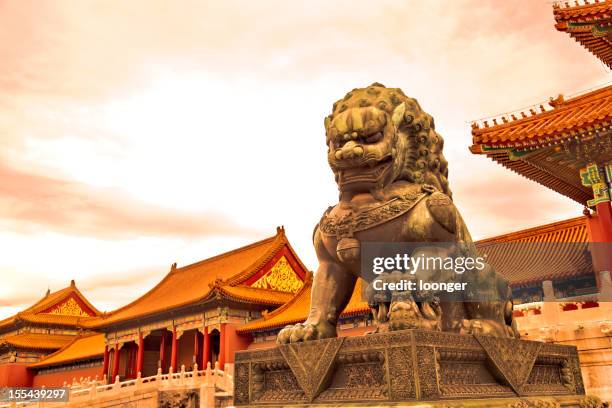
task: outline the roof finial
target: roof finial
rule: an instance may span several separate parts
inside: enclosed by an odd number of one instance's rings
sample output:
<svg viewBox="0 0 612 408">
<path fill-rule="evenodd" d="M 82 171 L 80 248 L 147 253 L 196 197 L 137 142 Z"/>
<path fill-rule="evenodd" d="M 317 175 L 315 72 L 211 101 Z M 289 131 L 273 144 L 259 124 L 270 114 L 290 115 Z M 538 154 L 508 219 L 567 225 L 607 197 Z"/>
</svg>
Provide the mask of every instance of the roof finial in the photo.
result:
<svg viewBox="0 0 612 408">
<path fill-rule="evenodd" d="M 177 268 L 177 264 L 175 261 L 171 266 L 171 271 L 175 271 Z"/>
<path fill-rule="evenodd" d="M 50 294 L 50 288 L 49 286 L 46 292 L 45 297 L 49 296 Z"/>
<path fill-rule="evenodd" d="M 70 283 L 70 286 L 74 288 L 75 287 L 76 287 L 75 281 L 73 278 Z"/>
<path fill-rule="evenodd" d="M 277 226 L 277 234 L 284 234 L 285 230 L 284 231 L 284 227 L 282 224 L 281 226 Z"/>
<path fill-rule="evenodd" d="M 549 101 L 548 103 L 551 107 L 556 108 L 560 106 L 564 103 L 564 96 L 561 94 L 559 94 L 556 98 L 550 97 Z"/>
</svg>

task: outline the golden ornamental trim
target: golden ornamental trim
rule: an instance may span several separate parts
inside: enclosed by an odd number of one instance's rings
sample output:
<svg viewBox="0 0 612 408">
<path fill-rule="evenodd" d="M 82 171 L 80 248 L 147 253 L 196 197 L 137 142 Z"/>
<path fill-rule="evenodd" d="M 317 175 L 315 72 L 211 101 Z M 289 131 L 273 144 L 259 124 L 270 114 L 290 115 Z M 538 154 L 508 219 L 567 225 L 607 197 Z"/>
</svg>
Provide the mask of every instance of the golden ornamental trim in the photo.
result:
<svg viewBox="0 0 612 408">
<path fill-rule="evenodd" d="M 282 256 L 266 274 L 260 278 L 254 283 L 251 286 L 255 288 L 267 289 L 291 293 L 295 293 L 303 286 L 303 282 L 291 266 L 285 256 Z"/>
</svg>

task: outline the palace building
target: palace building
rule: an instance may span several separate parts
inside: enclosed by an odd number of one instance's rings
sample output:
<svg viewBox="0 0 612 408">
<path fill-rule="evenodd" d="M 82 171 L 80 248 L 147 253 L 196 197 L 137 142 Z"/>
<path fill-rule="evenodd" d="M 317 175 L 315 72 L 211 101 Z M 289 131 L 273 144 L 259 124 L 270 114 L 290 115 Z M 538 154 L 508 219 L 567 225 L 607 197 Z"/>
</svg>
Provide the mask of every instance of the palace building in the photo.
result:
<svg viewBox="0 0 612 408">
<path fill-rule="evenodd" d="M 260 317 L 267 310 L 276 308 L 290 301 L 303 286 L 308 272 L 289 243 L 282 228 L 278 228 L 275 236 L 194 264 L 180 267 L 173 263 L 170 271 L 160 283 L 140 298 L 117 310 L 82 323 L 81 327 L 105 334 L 102 375 L 112 378 L 135 378 L 138 372 L 145 376 L 154 375 L 160 367 L 163 373 L 172 370 L 176 371 L 183 366 L 190 368 L 196 364 L 201 367 L 218 362 L 220 367 L 233 363 L 234 351 L 246 348 L 251 341 L 249 337 L 237 336 L 236 329 L 246 322 Z"/>
<path fill-rule="evenodd" d="M 585 216 L 480 242 L 481 251 L 492 246 L 496 259 L 488 259 L 515 285 L 512 289 L 530 301 L 515 307 L 514 314 L 523 338 L 574 345 L 578 348 L 586 390 L 608 401 L 612 400 L 612 387 L 608 379 L 612 377 L 612 281 L 610 275 L 612 268 L 612 85 L 604 87 L 570 98 L 560 95 L 531 110 L 473 123 L 471 153 L 485 155 L 508 169 L 557 192 L 583 205 Z M 568 34 L 602 61 L 608 68 L 612 68 L 612 1 L 585 2 L 572 5 L 566 4 L 552 6 L 557 30 Z M 498 249 L 505 239 L 530 244 L 540 251 L 515 253 Z M 552 247 L 538 246 L 544 239 L 562 253 L 545 263 L 541 254 Z"/>
<path fill-rule="evenodd" d="M 81 330 L 78 326 L 78 322 L 85 322 L 90 319 L 100 316 L 100 312 L 87 300 L 72 281 L 70 286 L 53 293 L 48 291 L 44 297 L 30 307 L 13 316 L 0 321 L 0 386 L 17 386 L 31 384 L 33 372 L 29 370 L 29 366 L 70 344 L 78 335 Z"/>
</svg>

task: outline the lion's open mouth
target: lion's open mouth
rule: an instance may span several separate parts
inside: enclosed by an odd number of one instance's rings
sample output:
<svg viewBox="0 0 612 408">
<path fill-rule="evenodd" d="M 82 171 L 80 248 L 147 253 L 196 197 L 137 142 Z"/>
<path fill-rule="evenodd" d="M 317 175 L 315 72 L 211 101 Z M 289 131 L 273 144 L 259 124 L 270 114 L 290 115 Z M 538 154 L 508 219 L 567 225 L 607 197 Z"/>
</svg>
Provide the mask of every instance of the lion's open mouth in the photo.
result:
<svg viewBox="0 0 612 408">
<path fill-rule="evenodd" d="M 367 187 L 376 185 L 381 179 L 382 181 L 390 169 L 393 161 L 392 157 L 390 155 L 377 162 L 367 162 L 360 166 L 356 167 L 346 168 L 338 171 L 338 183 L 341 187 L 357 185 Z"/>
</svg>

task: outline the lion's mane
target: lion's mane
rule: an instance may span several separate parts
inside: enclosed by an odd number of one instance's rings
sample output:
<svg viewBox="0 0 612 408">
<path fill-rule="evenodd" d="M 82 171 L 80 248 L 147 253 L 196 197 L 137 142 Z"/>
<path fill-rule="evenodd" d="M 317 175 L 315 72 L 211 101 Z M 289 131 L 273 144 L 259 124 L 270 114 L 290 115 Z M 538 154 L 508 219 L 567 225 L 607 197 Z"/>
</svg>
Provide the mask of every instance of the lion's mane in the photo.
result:
<svg viewBox="0 0 612 408">
<path fill-rule="evenodd" d="M 402 103 L 407 104 L 402 123 L 398 127 L 408 138 L 406 158 L 403 168 L 398 179 L 420 184 L 430 184 L 448 196 L 452 197 L 448 181 L 448 164 L 443 154 L 443 147 L 444 141 L 441 135 L 436 132 L 433 116 L 423 111 L 416 99 L 406 96 L 400 88 L 388 88 L 379 83 L 374 83 L 366 88 L 356 88 L 346 94 L 344 98 L 334 103 L 332 114 L 327 118 L 330 120 L 340 113 L 351 108 L 374 106 L 392 115 L 396 107 Z"/>
</svg>

